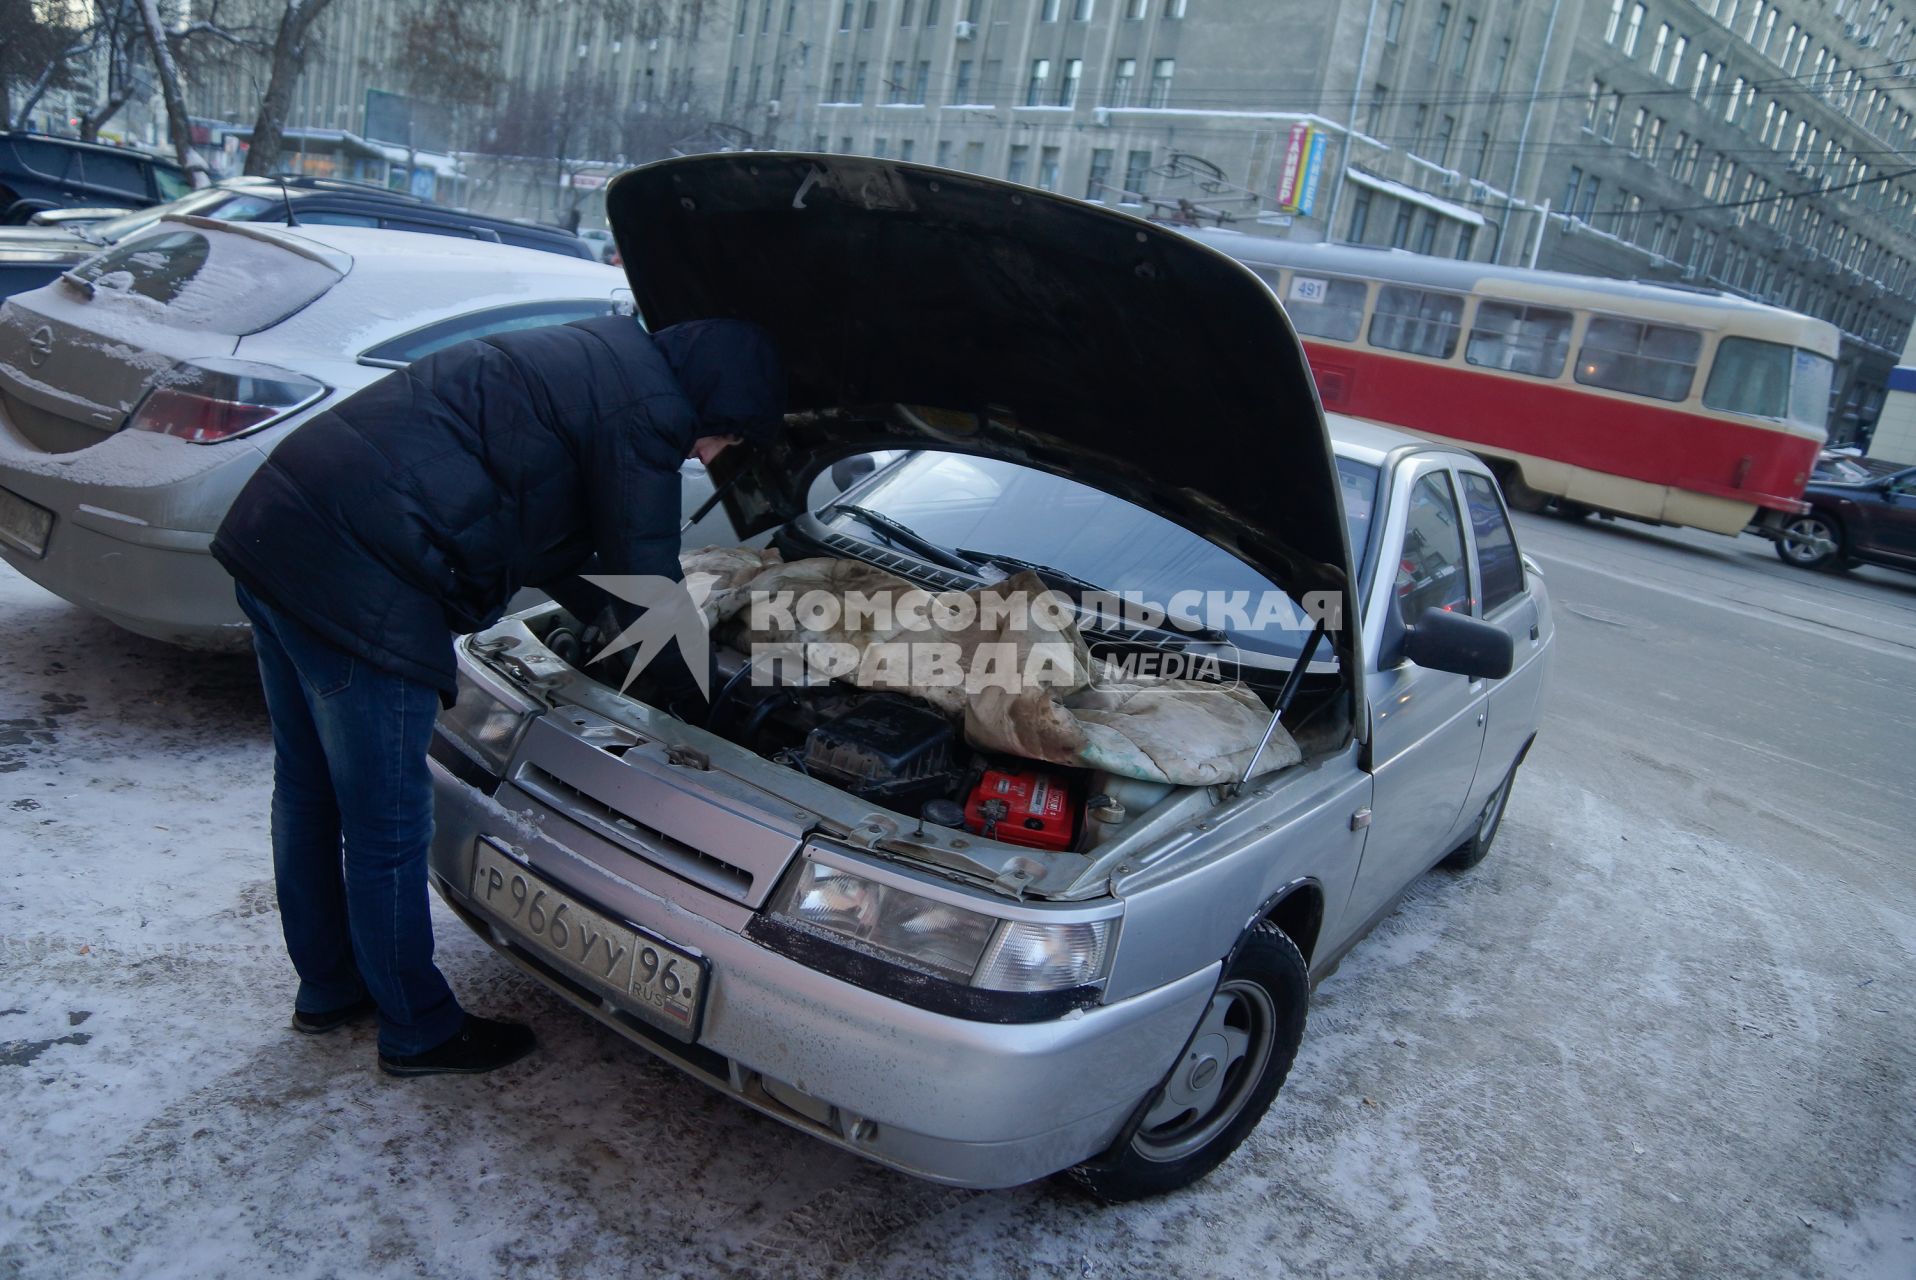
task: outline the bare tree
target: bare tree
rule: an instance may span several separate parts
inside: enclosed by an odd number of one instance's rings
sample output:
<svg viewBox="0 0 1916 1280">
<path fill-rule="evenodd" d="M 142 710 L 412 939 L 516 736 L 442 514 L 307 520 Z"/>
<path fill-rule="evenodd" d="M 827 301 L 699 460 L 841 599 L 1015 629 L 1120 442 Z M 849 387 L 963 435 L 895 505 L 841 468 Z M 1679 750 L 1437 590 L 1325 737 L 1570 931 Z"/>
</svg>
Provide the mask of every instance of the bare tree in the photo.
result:
<svg viewBox="0 0 1916 1280">
<path fill-rule="evenodd" d="M 92 23 L 89 29 L 94 49 L 104 49 L 107 72 L 105 83 L 95 95 L 93 104 L 80 114 L 80 137 L 87 141 L 97 141 L 100 130 L 123 109 L 137 90 L 136 64 L 145 39 L 143 22 L 135 0 L 95 0 Z"/>
<path fill-rule="evenodd" d="M 171 139 L 177 160 L 195 188 L 207 185 L 209 178 L 205 161 L 192 149 L 190 123 L 183 93 L 178 66 L 159 12 L 159 0 L 139 0 L 139 9 L 165 102 Z"/>
</svg>

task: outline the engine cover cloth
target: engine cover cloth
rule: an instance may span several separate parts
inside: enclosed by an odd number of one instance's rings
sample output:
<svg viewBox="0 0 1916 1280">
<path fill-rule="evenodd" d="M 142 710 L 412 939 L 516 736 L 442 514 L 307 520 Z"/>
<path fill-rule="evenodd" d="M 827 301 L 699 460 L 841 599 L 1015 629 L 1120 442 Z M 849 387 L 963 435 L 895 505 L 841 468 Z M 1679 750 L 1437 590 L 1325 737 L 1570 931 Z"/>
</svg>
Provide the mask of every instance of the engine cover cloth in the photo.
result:
<svg viewBox="0 0 1916 1280">
<path fill-rule="evenodd" d="M 710 547 L 681 557 L 686 581 L 716 637 L 771 667 L 794 653 L 835 655 L 830 675 L 864 687 L 915 695 L 962 722 L 966 740 L 977 749 L 1174 785 L 1216 785 L 1240 778 L 1270 721 L 1270 710 L 1251 691 L 1196 680 L 1102 677 L 1074 622 L 1047 629 L 1031 614 L 985 609 L 982 597 L 1037 599 L 1047 590 L 1030 572 L 966 593 L 973 607 L 951 607 L 955 593 L 936 593 L 863 561 L 824 557 L 786 563 L 773 551 Z M 1257 765 L 1259 775 L 1296 764 L 1301 752 L 1280 725 Z M 933 671 L 917 660 L 935 647 L 956 658 L 957 679 L 949 666 Z M 781 682 L 792 681 L 795 660 L 778 669 Z M 766 607 L 777 601 L 804 602 L 804 607 Z M 890 608 L 874 611 L 873 600 L 886 600 Z"/>
</svg>

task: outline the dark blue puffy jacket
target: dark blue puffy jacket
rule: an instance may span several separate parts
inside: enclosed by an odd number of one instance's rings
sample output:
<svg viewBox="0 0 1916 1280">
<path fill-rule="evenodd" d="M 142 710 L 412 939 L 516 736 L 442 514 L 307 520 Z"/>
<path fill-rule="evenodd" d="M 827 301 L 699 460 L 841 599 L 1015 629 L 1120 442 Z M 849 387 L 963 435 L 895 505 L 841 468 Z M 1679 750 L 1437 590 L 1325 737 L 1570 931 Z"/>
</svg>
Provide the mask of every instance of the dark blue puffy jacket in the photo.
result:
<svg viewBox="0 0 1916 1280">
<path fill-rule="evenodd" d="M 363 389 L 289 433 L 241 491 L 215 537 L 211 551 L 237 580 L 338 647 L 381 668 L 437 687 L 449 701 L 455 688 L 451 636 L 489 626 L 521 587 L 544 585 L 576 572 L 596 553 L 595 572 L 679 577 L 680 465 L 696 437 L 716 433 L 766 439 L 782 415 L 784 378 L 765 332 L 744 321 L 698 321 L 647 334 L 633 318 L 613 316 L 493 336 L 447 348 Z"/>
</svg>

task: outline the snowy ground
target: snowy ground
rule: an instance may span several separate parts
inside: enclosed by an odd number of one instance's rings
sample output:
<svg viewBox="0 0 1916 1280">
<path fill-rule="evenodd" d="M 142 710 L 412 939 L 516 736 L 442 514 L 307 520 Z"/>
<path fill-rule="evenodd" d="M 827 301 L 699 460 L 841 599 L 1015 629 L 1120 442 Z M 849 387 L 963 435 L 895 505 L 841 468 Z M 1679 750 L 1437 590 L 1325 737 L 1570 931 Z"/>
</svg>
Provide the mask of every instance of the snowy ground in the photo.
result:
<svg viewBox="0 0 1916 1280">
<path fill-rule="evenodd" d="M 1563 645 L 1551 716 L 1490 860 L 1466 876 L 1429 876 L 1317 992 L 1292 1082 L 1246 1147 L 1198 1189 L 1154 1203 L 1105 1209 L 1053 1184 L 982 1194 L 926 1186 L 829 1149 L 692 1084 L 524 981 L 441 910 L 441 964 L 469 1006 L 533 1023 L 542 1052 L 492 1077 L 395 1082 L 377 1074 L 370 1028 L 310 1039 L 288 1031 L 293 979 L 281 953 L 264 831 L 269 761 L 265 718 L 248 662 L 183 654 L 115 632 L 0 568 L 0 1267 L 28 1276 L 1266 1276 L 1916 1276 L 1916 1060 L 1909 1007 L 1916 925 L 1909 759 L 1916 737 L 1916 578 L 1794 579 L 1746 548 L 1531 522 L 1522 531 L 1551 574 Z M 1760 614 L 1777 593 L 1803 604 L 1781 622 Z"/>
</svg>

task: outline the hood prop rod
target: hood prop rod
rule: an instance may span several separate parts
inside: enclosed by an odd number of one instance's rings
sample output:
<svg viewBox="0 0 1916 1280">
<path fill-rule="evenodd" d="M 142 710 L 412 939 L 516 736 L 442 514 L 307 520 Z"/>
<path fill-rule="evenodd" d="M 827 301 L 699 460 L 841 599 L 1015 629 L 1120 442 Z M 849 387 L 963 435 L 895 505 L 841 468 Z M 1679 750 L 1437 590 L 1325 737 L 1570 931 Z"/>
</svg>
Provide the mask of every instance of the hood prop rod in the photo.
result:
<svg viewBox="0 0 1916 1280">
<path fill-rule="evenodd" d="M 743 477 L 743 467 L 728 479 L 716 487 L 710 497 L 698 507 L 690 517 L 683 522 L 678 533 L 683 534 L 712 511 L 721 502 L 724 497 Z"/>
<path fill-rule="evenodd" d="M 1230 789 L 1229 795 L 1235 797 L 1247 784 L 1283 717 L 1297 694 L 1304 675 L 1327 629 L 1321 617 L 1303 646 L 1296 663 L 1286 678 L 1263 736 L 1241 776 Z"/>
</svg>

